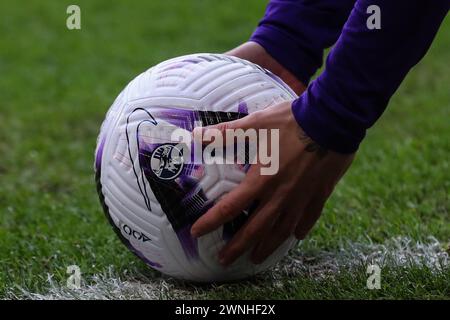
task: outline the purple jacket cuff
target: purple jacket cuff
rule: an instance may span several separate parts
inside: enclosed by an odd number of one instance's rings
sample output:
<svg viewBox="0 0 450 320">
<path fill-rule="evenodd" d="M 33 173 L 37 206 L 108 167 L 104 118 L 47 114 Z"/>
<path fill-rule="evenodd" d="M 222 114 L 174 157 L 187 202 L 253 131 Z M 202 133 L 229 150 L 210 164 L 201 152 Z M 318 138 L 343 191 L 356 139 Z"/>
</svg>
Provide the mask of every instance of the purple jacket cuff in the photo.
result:
<svg viewBox="0 0 450 320">
<path fill-rule="evenodd" d="M 306 92 L 293 103 L 292 109 L 298 123 L 311 138 L 324 147 L 340 153 L 352 153 L 356 151 L 366 132 L 381 116 L 393 95 L 411 68 L 419 62 L 428 50 L 438 30 L 448 11 L 450 4 L 448 0 L 423 1 L 419 0 L 359 0 L 355 1 L 333 0 L 272 0 L 267 7 L 266 13 L 250 40 L 259 43 L 279 62 L 306 84 L 311 76 L 321 64 L 323 49 L 337 40 L 333 48 L 328 55 L 324 72 L 310 84 Z M 380 26 L 370 25 L 371 9 L 375 7 L 381 12 Z M 407 18 L 405 18 L 405 8 L 407 8 Z"/>
<path fill-rule="evenodd" d="M 345 118 L 334 112 L 332 108 L 327 108 L 321 100 L 324 94 L 318 95 L 317 83 L 313 82 L 308 88 L 306 92 L 293 102 L 292 107 L 292 111 L 296 120 L 305 133 L 312 139 L 324 148 L 340 153 L 347 154 L 356 152 L 361 142 L 365 137 L 366 129 L 363 127 L 357 127 L 353 124 L 348 123 Z"/>
</svg>

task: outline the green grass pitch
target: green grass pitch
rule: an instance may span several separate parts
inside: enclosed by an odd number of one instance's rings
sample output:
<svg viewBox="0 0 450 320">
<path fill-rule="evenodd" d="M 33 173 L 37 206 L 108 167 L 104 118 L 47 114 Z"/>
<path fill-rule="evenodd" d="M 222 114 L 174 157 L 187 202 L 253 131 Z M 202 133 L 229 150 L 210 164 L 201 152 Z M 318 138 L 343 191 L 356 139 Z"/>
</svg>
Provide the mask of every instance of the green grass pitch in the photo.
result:
<svg viewBox="0 0 450 320">
<path fill-rule="evenodd" d="M 0 2 L 0 188 L 0 298 L 43 298 L 47 297 L 112 298 L 288 298 L 450 298 L 450 270 L 448 258 L 450 235 L 450 86 L 450 21 L 447 16 L 430 51 L 408 76 L 392 100 L 388 109 L 366 138 L 351 169 L 338 186 L 316 228 L 295 252 L 273 271 L 244 282 L 209 286 L 197 286 L 162 277 L 131 254 L 119 241 L 105 219 L 97 198 L 93 176 L 93 156 L 97 134 L 105 113 L 116 96 L 133 77 L 160 61 L 179 55 L 197 52 L 223 52 L 245 41 L 264 12 L 264 4 L 261 0 L 190 1 L 132 1 L 80 0 L 82 30 L 69 31 L 66 27 L 68 1 L 18 1 L 6 0 Z M 382 264 L 381 289 L 368 291 L 366 267 L 373 260 Z M 65 289 L 67 265 L 80 266 L 83 278 L 82 288 L 74 291 Z"/>
</svg>

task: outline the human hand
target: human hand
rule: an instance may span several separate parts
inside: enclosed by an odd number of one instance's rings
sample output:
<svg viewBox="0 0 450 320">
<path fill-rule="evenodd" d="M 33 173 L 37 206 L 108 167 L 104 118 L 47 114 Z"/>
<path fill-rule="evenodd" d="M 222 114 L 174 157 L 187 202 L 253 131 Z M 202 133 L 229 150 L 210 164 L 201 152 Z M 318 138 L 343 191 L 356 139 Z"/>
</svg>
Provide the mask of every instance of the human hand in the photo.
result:
<svg viewBox="0 0 450 320">
<path fill-rule="evenodd" d="M 251 166 L 245 178 L 239 185 L 220 200 L 192 225 L 191 232 L 194 237 L 199 237 L 212 231 L 239 215 L 257 200 L 258 205 L 245 224 L 224 247 L 219 254 L 219 262 L 227 266 L 252 247 L 251 260 L 256 264 L 261 263 L 278 247 L 293 234 L 299 239 L 304 239 L 319 217 L 327 199 L 352 162 L 355 154 L 340 154 L 325 150 L 318 145 L 305 134 L 296 121 L 291 110 L 291 102 L 283 102 L 261 111 L 255 112 L 241 119 L 212 126 L 194 129 L 206 131 L 210 129 L 218 129 L 225 138 L 225 129 L 279 129 L 279 171 L 273 175 L 260 175 L 261 164 L 257 163 Z"/>
<path fill-rule="evenodd" d="M 293 91 L 298 95 L 304 92 L 307 87 L 300 81 L 288 70 L 279 63 L 271 56 L 267 52 L 262 46 L 255 42 L 249 41 L 225 53 L 227 54 L 238 57 L 252 62 L 270 71 L 282 79 L 286 84 L 290 86 Z"/>
</svg>

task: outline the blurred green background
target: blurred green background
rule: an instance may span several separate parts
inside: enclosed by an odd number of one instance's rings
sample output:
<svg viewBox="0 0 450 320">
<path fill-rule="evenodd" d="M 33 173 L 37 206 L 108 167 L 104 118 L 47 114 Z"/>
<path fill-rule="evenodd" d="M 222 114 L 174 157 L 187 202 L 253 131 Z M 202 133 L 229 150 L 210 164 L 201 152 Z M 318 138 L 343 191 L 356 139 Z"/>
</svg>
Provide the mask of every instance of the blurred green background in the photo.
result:
<svg viewBox="0 0 450 320">
<path fill-rule="evenodd" d="M 81 30 L 67 30 L 66 25 L 68 1 L 32 0 L 22 2 L 3 0 L 0 4 L 0 97 L 0 277 L 0 297 L 20 296 L 23 289 L 33 292 L 46 292 L 49 273 L 56 282 L 65 282 L 67 265 L 78 264 L 86 276 L 104 272 L 112 265 L 119 275 L 159 277 L 122 246 L 106 222 L 97 199 L 93 177 L 93 155 L 98 131 L 107 109 L 124 86 L 135 76 L 156 63 L 175 56 L 197 52 L 223 52 L 247 40 L 264 11 L 265 1 L 255 0 L 117 1 L 95 0 L 75 2 L 81 7 Z M 353 166 L 328 203 L 322 218 L 302 248 L 313 255 L 316 250 L 336 250 L 345 241 L 364 242 L 368 239 L 380 243 L 397 236 L 406 236 L 418 241 L 424 241 L 430 236 L 437 238 L 445 251 L 450 239 L 450 172 L 449 167 L 450 145 L 450 68 L 450 21 L 447 17 L 430 51 L 421 63 L 413 69 L 391 102 L 389 108 L 374 128 L 370 130 Z M 393 281 L 380 291 L 358 290 L 353 283 L 366 275 L 342 272 L 334 281 L 320 281 L 306 274 L 302 278 L 280 280 L 287 285 L 283 290 L 255 288 L 248 284 L 201 290 L 205 297 L 234 298 L 255 298 L 410 297 L 450 297 L 450 274 L 448 268 L 438 274 L 425 270 L 394 270 L 387 274 Z"/>
</svg>

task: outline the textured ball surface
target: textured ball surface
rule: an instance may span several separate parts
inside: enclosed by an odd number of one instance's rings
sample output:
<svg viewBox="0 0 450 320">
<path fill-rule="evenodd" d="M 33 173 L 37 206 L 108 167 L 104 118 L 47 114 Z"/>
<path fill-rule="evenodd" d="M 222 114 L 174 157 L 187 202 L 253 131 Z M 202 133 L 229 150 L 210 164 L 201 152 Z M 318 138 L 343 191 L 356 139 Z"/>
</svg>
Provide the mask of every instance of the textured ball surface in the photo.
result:
<svg viewBox="0 0 450 320">
<path fill-rule="evenodd" d="M 280 79 L 264 69 L 245 60 L 218 54 L 195 54 L 176 58 L 163 62 L 136 77 L 119 95 L 108 112 L 98 138 L 95 163 L 97 187 L 100 199 L 107 217 L 117 233 L 126 246 L 150 266 L 170 276 L 200 282 L 236 280 L 253 275 L 268 268 L 281 259 L 296 242 L 294 238 L 290 238 L 262 264 L 256 266 L 250 262 L 247 253 L 226 269 L 218 264 L 217 253 L 245 222 L 252 210 L 247 210 L 235 219 L 217 230 L 197 239 L 190 237 L 190 229 L 193 223 L 219 199 L 243 180 L 247 166 L 235 164 L 183 164 L 181 152 L 171 138 L 171 131 L 180 128 L 190 133 L 197 124 L 207 125 L 233 120 L 280 102 L 293 99 L 297 96 Z"/>
</svg>

